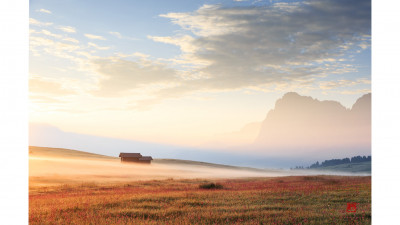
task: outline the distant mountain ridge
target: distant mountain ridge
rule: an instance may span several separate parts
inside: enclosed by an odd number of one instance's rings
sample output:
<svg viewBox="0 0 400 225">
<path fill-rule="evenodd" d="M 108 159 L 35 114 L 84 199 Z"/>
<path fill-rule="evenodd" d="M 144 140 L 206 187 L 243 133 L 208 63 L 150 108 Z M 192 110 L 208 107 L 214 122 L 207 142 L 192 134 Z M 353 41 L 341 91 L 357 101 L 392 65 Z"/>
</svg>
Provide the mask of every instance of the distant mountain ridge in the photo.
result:
<svg viewBox="0 0 400 225">
<path fill-rule="evenodd" d="M 341 153 L 367 154 L 371 152 L 371 94 L 365 94 L 357 100 L 351 109 L 347 109 L 338 102 L 334 101 L 320 101 L 311 97 L 306 96 L 302 96 L 294 92 L 289 92 L 276 101 L 275 108 L 269 111 L 265 119 L 262 123 L 259 134 L 254 143 L 253 146 L 272 155 L 298 155 L 317 154 L 327 153 L 333 156 L 340 156 Z"/>
</svg>

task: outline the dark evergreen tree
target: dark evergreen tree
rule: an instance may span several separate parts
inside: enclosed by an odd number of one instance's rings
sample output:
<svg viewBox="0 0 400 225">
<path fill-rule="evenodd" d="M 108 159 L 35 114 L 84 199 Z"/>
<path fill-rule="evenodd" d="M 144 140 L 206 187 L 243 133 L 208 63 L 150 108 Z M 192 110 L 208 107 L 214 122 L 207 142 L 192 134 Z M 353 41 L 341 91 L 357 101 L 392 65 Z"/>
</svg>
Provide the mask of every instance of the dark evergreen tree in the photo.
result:
<svg viewBox="0 0 400 225">
<path fill-rule="evenodd" d="M 358 163 L 371 161 L 371 156 L 355 156 L 350 158 L 336 159 L 326 160 L 324 161 L 320 164 L 318 160 L 316 163 L 312 164 L 308 167 L 305 168 L 310 169 L 322 167 L 333 166 L 343 164 L 354 163 Z M 302 166 L 297 166 L 296 169 L 304 169 L 304 167 Z"/>
</svg>

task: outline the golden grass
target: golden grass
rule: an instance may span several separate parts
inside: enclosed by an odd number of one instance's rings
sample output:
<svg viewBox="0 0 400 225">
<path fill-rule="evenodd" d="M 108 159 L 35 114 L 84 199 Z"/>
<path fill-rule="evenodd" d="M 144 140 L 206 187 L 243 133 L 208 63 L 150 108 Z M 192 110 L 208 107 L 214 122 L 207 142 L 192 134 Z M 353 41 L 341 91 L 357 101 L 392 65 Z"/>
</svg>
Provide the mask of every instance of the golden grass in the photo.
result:
<svg viewBox="0 0 400 225">
<path fill-rule="evenodd" d="M 222 185 L 223 189 L 201 189 L 200 185 L 210 183 L 210 180 L 200 179 L 184 179 L 178 180 L 172 179 L 130 182 L 122 184 L 104 184 L 90 183 L 72 184 L 49 187 L 35 187 L 30 190 L 29 213 L 30 224 L 371 224 L 371 177 L 353 177 L 321 176 L 305 177 L 292 177 L 212 180 Z M 357 213 L 346 213 L 347 202 L 358 202 Z"/>
</svg>

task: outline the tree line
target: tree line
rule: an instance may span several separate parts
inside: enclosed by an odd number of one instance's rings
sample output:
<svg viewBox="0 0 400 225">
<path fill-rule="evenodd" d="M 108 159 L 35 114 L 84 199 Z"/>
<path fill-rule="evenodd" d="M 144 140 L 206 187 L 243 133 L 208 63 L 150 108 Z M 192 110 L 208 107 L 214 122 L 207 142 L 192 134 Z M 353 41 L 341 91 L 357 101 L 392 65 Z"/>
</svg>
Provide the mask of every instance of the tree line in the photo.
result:
<svg viewBox="0 0 400 225">
<path fill-rule="evenodd" d="M 325 167 L 329 166 L 333 166 L 343 164 L 354 163 L 358 163 L 371 161 L 371 156 L 355 156 L 350 158 L 336 159 L 326 160 L 321 163 L 318 161 L 315 163 L 309 166 L 304 168 L 303 166 L 297 166 L 293 169 L 311 169 Z"/>
</svg>

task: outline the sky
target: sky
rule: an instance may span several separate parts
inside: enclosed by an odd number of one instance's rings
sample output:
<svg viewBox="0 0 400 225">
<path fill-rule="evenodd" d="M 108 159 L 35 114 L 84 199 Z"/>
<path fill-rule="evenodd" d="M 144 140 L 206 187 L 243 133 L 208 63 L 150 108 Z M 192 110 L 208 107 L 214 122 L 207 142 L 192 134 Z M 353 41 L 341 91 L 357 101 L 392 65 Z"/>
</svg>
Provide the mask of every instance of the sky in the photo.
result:
<svg viewBox="0 0 400 225">
<path fill-rule="evenodd" d="M 321 100 L 336 100 L 349 109 L 361 95 L 371 92 L 371 3 L 365 0 L 287 1 L 237 1 L 69 1 L 29 1 L 29 122 L 54 126 L 64 131 L 108 137 L 189 146 L 197 146 L 211 141 L 221 135 L 238 131 L 248 124 L 264 120 L 268 111 L 274 107 L 275 101 L 286 93 L 292 91 Z"/>
</svg>

